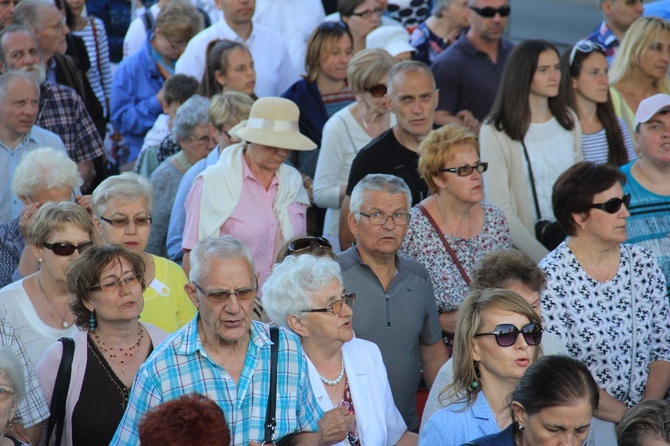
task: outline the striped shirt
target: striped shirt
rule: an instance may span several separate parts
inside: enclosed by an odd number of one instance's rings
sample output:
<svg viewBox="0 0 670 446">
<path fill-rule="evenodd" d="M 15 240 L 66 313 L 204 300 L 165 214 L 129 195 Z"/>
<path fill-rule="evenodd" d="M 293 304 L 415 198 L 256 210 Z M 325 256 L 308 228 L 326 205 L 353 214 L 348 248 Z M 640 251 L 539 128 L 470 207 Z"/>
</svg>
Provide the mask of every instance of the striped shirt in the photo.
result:
<svg viewBox="0 0 670 446">
<path fill-rule="evenodd" d="M 100 19 L 90 16 L 88 16 L 86 27 L 81 30 L 72 31 L 73 34 L 82 38 L 85 44 L 90 62 L 90 68 L 87 73 L 90 84 L 96 96 L 103 107 L 105 116 L 109 116 L 108 106 L 110 95 L 112 80 L 112 76 L 110 64 L 108 42 L 104 24 Z"/>
<path fill-rule="evenodd" d="M 208 397 L 217 403 L 224 411 L 234 445 L 248 445 L 250 441 L 263 442 L 264 424 L 269 391 L 271 342 L 269 338 L 269 325 L 253 321 L 250 328 L 251 334 L 245 363 L 237 384 L 220 364 L 213 361 L 201 343 L 198 334 L 198 315 L 191 322 L 161 344 L 140 368 L 136 376 L 126 412 L 110 445 L 139 445 L 138 425 L 144 413 L 163 402 L 194 392 Z M 279 439 L 291 433 L 317 431 L 322 412 L 311 389 L 306 359 L 297 337 L 284 329 L 280 329 L 278 360 L 276 410 L 278 415 L 275 438 Z"/>
<path fill-rule="evenodd" d="M 582 134 L 582 147 L 584 160 L 594 162 L 599 164 L 608 162 L 609 152 L 609 146 L 604 128 L 598 132 L 591 134 Z M 636 155 L 633 148 L 633 144 L 625 123 L 621 118 L 617 118 L 620 126 L 629 161 L 636 160 Z"/>
</svg>

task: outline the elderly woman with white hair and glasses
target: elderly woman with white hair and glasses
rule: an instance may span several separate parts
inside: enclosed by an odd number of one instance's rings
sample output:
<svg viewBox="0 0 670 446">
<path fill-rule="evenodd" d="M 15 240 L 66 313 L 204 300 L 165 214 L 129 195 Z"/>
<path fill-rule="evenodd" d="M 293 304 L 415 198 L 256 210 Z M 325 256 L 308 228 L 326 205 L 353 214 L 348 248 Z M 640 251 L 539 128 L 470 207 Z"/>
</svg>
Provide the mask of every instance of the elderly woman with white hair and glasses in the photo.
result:
<svg viewBox="0 0 670 446">
<path fill-rule="evenodd" d="M 276 266 L 264 285 L 262 302 L 270 318 L 278 324 L 289 329 L 299 336 L 307 358 L 312 388 L 324 414 L 319 423 L 319 430 L 323 433 L 322 444 L 335 445 L 417 445 L 417 435 L 407 431 L 407 427 L 395 405 L 379 348 L 373 343 L 354 337 L 352 323 L 354 295 L 345 292 L 339 265 L 332 259 L 310 255 L 290 255 Z"/>
<path fill-rule="evenodd" d="M 30 246 L 26 243 L 29 224 L 40 206 L 48 202 L 75 201 L 89 212 L 91 196 L 82 196 L 77 193 L 83 182 L 76 165 L 65 153 L 51 148 L 44 148 L 34 150 L 24 155 L 15 171 L 11 186 L 13 192 L 23 204 L 23 209 L 18 217 L 0 227 L 0 288 L 38 271 L 38 262 Z"/>
<path fill-rule="evenodd" d="M 147 253 L 146 248 L 151 230 L 152 220 L 152 211 L 154 200 L 153 189 L 149 180 L 136 174 L 128 172 L 123 174 L 106 179 L 94 190 L 92 203 L 95 225 L 106 244 L 116 244 L 121 245 L 141 255 L 146 265 L 144 277 L 146 285 L 143 295 L 145 304 L 142 314 L 143 321 L 148 322 L 167 332 L 173 332 L 190 321 L 196 315 L 196 310 L 185 291 L 184 286 L 188 280 L 183 270 L 175 263 L 165 258 Z"/>
<path fill-rule="evenodd" d="M 11 431 L 13 418 L 16 413 L 19 402 L 23 399 L 26 394 L 25 382 L 22 365 L 20 361 L 10 349 L 2 348 L 0 350 L 0 430 L 3 434 L 0 438 L 0 446 L 27 446 L 31 444 L 20 440 L 7 433 Z"/>
<path fill-rule="evenodd" d="M 186 217 L 182 247 L 185 252 L 182 266 L 189 271 L 189 253 L 198 242 L 210 236 L 232 235 L 248 246 L 257 269 L 260 274 L 260 285 L 268 277 L 277 254 L 285 241 L 304 233 L 306 228 L 306 209 L 310 202 L 300 174 L 296 169 L 285 164 L 291 150 L 308 151 L 316 148 L 316 144 L 299 132 L 298 122 L 300 113 L 296 104 L 285 98 L 268 97 L 257 100 L 252 106 L 249 119 L 232 129 L 230 133 L 243 141 L 224 149 L 217 164 L 209 167 L 196 178 L 185 203 Z"/>
<path fill-rule="evenodd" d="M 69 307 L 70 294 L 67 288 L 65 268 L 93 244 L 94 227 L 90 215 L 80 206 L 71 202 L 43 204 L 32 218 L 28 230 L 27 241 L 40 265 L 39 271 L 7 286 L 0 290 L 0 315 L 12 325 L 23 342 L 31 362 L 36 364 L 50 344 L 60 338 L 74 335 L 77 330 L 73 324 L 75 318 Z"/>
<path fill-rule="evenodd" d="M 213 137 L 208 114 L 209 99 L 199 96 L 193 96 L 181 105 L 177 111 L 172 130 L 172 137 L 180 146 L 181 150 L 164 161 L 149 177 L 154 190 L 154 207 L 152 211 L 152 218 L 153 222 L 146 252 L 167 258 L 166 239 L 172 208 L 180 181 L 186 172 L 196 163 L 207 156 L 216 147 L 216 141 Z"/>
</svg>

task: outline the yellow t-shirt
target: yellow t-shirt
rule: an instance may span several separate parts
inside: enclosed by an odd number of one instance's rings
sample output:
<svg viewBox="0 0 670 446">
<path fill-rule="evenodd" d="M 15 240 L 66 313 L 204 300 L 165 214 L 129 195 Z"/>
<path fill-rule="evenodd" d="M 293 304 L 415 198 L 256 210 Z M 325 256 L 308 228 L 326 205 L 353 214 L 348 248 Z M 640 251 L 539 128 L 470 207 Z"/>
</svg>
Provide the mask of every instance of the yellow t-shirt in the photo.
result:
<svg viewBox="0 0 670 446">
<path fill-rule="evenodd" d="M 155 278 L 147 287 L 143 294 L 144 300 L 144 308 L 141 314 L 141 320 L 154 325 L 168 333 L 172 333 L 192 320 L 197 311 L 184 289 L 184 285 L 189 281 L 179 265 L 162 257 L 152 255 L 155 267 Z"/>
</svg>

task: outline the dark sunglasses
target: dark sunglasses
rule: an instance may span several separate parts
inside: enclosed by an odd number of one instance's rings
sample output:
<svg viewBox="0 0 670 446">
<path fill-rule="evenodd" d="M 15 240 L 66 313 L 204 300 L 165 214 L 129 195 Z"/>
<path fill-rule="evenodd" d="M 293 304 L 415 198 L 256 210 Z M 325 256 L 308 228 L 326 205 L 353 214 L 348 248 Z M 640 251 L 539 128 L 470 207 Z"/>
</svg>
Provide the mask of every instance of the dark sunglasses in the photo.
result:
<svg viewBox="0 0 670 446">
<path fill-rule="evenodd" d="M 569 65 L 572 66 L 577 51 L 586 54 L 590 53 L 594 51 L 598 51 L 605 54 L 605 48 L 601 44 L 587 40 L 583 40 L 576 43 L 573 47 L 570 54 L 569 61 Z"/>
<path fill-rule="evenodd" d="M 500 324 L 496 326 L 495 331 L 475 334 L 475 337 L 487 335 L 494 335 L 498 346 L 505 347 L 513 346 L 517 341 L 519 333 L 523 335 L 525 342 L 530 346 L 538 345 L 541 342 L 543 329 L 538 323 L 528 323 L 519 329 L 512 324 Z"/>
<path fill-rule="evenodd" d="M 443 168 L 439 169 L 439 172 L 455 173 L 459 176 L 468 176 L 472 174 L 475 170 L 480 173 L 486 172 L 488 167 L 488 162 L 479 162 L 473 165 L 467 165 L 461 166 L 454 168 Z"/>
<path fill-rule="evenodd" d="M 73 254 L 76 249 L 81 255 L 84 250 L 93 245 L 93 242 L 89 241 L 76 245 L 67 242 L 61 243 L 44 243 L 43 246 L 48 249 L 54 252 L 58 256 L 69 256 Z"/>
<path fill-rule="evenodd" d="M 365 89 L 365 91 L 369 92 L 373 97 L 380 98 L 384 96 L 387 92 L 387 86 L 383 84 L 377 84 Z"/>
<path fill-rule="evenodd" d="M 485 18 L 493 18 L 497 13 L 502 17 L 506 17 L 510 15 L 511 11 L 511 7 L 509 5 L 505 5 L 498 8 L 488 7 L 481 8 L 470 6 L 470 9 L 474 11 L 479 15 Z"/>
<path fill-rule="evenodd" d="M 287 255 L 292 255 L 313 248 L 319 248 L 327 250 L 332 251 L 332 246 L 330 242 L 326 239 L 322 237 L 305 237 L 297 239 L 290 243 L 288 248 Z"/>
<path fill-rule="evenodd" d="M 628 209 L 631 201 L 631 194 L 627 194 L 620 198 L 613 198 L 604 203 L 595 203 L 590 206 L 590 208 L 600 209 L 610 214 L 614 214 L 620 210 L 622 204 L 624 204 Z"/>
</svg>

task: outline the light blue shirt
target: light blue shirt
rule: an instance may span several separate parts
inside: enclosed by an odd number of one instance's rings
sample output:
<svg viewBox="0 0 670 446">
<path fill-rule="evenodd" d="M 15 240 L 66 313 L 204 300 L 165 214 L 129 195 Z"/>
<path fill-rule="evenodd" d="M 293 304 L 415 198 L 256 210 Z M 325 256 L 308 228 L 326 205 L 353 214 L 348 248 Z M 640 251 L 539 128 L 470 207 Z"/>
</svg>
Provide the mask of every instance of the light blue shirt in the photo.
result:
<svg viewBox="0 0 670 446">
<path fill-rule="evenodd" d="M 67 155 L 67 151 L 60 137 L 49 131 L 36 126 L 33 126 L 16 148 L 11 149 L 0 140 L 0 177 L 2 181 L 0 188 L 0 224 L 4 224 L 9 222 L 18 217 L 24 206 L 23 202 L 14 194 L 11 192 L 11 188 L 15 171 L 23 156 L 30 151 L 40 148 L 50 147 Z"/>
<path fill-rule="evenodd" d="M 207 157 L 199 161 L 188 170 L 181 179 L 175 198 L 169 224 L 166 243 L 168 257 L 177 263 L 181 263 L 183 257 L 182 242 L 186 218 L 185 203 L 194 181 L 198 175 L 208 167 L 217 163 L 221 154 L 218 145 Z"/>
<path fill-rule="evenodd" d="M 465 400 L 450 405 L 436 412 L 428 421 L 420 432 L 419 446 L 458 446 L 486 435 L 494 434 L 500 431 L 495 417 L 489 405 L 483 392 L 480 392 L 472 406 L 464 410 Z"/>
</svg>

